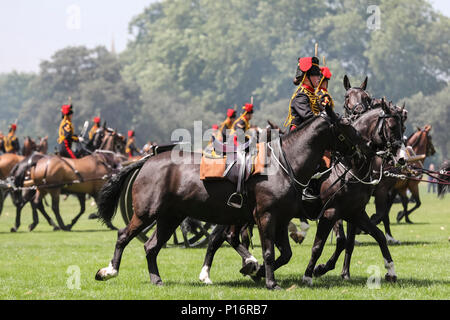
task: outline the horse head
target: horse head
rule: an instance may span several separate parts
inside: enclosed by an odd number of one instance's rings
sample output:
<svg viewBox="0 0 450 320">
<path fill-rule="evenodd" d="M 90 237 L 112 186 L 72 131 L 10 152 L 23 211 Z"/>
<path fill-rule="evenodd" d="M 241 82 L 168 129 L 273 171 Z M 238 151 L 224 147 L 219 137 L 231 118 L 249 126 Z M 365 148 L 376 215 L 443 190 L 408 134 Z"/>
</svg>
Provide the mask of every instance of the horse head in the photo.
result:
<svg viewBox="0 0 450 320">
<path fill-rule="evenodd" d="M 28 136 L 27 136 L 24 141 L 24 144 L 22 148 L 22 155 L 24 155 L 26 157 L 30 156 L 36 149 L 36 144 L 34 140 Z"/>
<path fill-rule="evenodd" d="M 39 143 L 36 148 L 36 151 L 39 152 L 43 154 L 47 154 L 48 148 L 48 136 L 46 136 L 42 138 L 41 137 Z"/>
<path fill-rule="evenodd" d="M 387 104 L 382 98 L 380 109 L 373 109 L 363 115 L 354 122 L 354 126 L 367 142 L 367 146 L 372 149 L 372 154 L 374 153 L 390 155 L 396 163 L 405 164 L 404 154 L 399 151 L 404 148 L 403 141 L 404 126 L 403 121 L 403 108 Z"/>
<path fill-rule="evenodd" d="M 346 89 L 345 98 L 344 104 L 345 116 L 357 116 L 363 113 L 368 110 L 372 107 L 372 99 L 366 90 L 368 79 L 367 75 L 360 87 L 352 87 L 348 78 L 346 74 L 343 81 L 344 87 Z"/>
</svg>

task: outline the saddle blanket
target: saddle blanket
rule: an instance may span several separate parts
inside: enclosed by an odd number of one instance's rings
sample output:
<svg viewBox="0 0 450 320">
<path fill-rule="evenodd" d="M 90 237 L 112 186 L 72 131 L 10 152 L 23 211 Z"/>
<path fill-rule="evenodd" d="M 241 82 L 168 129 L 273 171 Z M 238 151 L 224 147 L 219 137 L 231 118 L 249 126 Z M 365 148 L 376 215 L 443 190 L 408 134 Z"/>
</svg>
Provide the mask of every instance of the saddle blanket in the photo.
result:
<svg viewBox="0 0 450 320">
<path fill-rule="evenodd" d="M 218 180 L 225 179 L 224 174 L 227 164 L 227 157 L 213 157 L 203 154 L 200 165 L 200 180 Z M 265 143 L 257 143 L 257 153 L 252 157 L 251 162 L 251 170 L 247 176 L 252 175 L 260 174 L 264 172 L 266 167 L 266 149 L 267 147 Z"/>
</svg>

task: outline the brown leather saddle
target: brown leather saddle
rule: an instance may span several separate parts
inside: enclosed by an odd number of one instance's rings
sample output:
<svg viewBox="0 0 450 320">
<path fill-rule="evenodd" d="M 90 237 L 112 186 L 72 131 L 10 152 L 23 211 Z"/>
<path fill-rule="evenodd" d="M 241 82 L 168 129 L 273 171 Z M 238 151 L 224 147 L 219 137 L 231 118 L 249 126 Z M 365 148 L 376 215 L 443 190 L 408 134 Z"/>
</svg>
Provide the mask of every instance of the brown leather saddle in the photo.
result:
<svg viewBox="0 0 450 320">
<path fill-rule="evenodd" d="M 217 171 L 211 176 L 216 179 L 226 179 L 237 186 L 236 192 L 231 195 L 227 201 L 227 205 L 237 208 L 241 208 L 243 203 L 245 191 L 244 184 L 252 174 L 255 174 L 255 159 L 262 144 L 257 145 L 257 138 L 250 138 L 242 144 L 235 145 L 232 139 L 227 143 L 223 143 L 212 136 L 212 151 L 214 151 L 214 155 L 205 153 L 202 159 L 202 163 L 205 164 L 209 161 L 211 163 L 215 163 Z M 208 179 L 207 174 L 202 173 L 202 166 L 201 168 L 201 178 Z M 223 172 L 221 177 L 219 177 L 218 172 Z"/>
</svg>

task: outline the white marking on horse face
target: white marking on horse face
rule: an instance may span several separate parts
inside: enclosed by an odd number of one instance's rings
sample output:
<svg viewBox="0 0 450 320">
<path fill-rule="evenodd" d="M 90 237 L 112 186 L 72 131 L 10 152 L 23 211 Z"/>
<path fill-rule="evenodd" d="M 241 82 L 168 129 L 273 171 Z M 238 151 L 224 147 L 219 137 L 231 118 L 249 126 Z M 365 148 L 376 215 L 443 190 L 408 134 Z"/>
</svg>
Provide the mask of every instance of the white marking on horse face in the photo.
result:
<svg viewBox="0 0 450 320">
<path fill-rule="evenodd" d="M 312 286 L 313 284 L 313 279 L 310 277 L 303 276 L 302 280 L 304 284 L 309 285 L 307 286 Z"/>
<path fill-rule="evenodd" d="M 118 271 L 114 269 L 111 262 L 110 262 L 108 267 L 102 269 L 98 272 L 100 275 L 104 280 L 108 280 L 110 279 L 118 276 Z"/>
<path fill-rule="evenodd" d="M 199 280 L 206 284 L 212 284 L 212 282 L 210 278 L 210 268 L 207 266 L 203 266 L 201 272 L 199 276 Z"/>
<path fill-rule="evenodd" d="M 392 260 L 389 264 L 386 259 L 384 260 L 385 264 L 385 268 L 386 268 L 389 275 L 392 276 L 396 276 L 394 265 L 394 263 Z"/>
</svg>

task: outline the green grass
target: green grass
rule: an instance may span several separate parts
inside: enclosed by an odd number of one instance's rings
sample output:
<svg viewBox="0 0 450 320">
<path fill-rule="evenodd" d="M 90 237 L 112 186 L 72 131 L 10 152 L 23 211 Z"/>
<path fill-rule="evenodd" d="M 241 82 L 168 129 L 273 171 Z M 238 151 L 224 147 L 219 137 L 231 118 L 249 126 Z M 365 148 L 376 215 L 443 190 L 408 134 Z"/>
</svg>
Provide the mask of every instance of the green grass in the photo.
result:
<svg viewBox="0 0 450 320">
<path fill-rule="evenodd" d="M 198 278 L 205 252 L 205 248 L 187 249 L 173 246 L 170 239 L 168 248 L 163 248 L 158 258 L 159 269 L 165 286 L 157 287 L 150 284 L 143 244 L 137 240 L 133 240 L 124 251 L 119 277 L 105 282 L 96 282 L 93 277 L 99 268 L 106 267 L 111 259 L 116 239 L 116 232 L 110 231 L 98 222 L 87 218 L 88 214 L 96 210 L 90 206 L 87 212 L 79 221 L 72 232 L 54 232 L 41 216 L 39 225 L 32 233 L 28 232 L 27 227 L 31 222 L 31 210 L 28 204 L 23 213 L 22 225 L 18 233 L 9 233 L 15 218 L 15 210 L 8 197 L 0 219 L 0 299 L 176 299 L 213 300 L 236 299 L 240 300 L 265 299 L 413 299 L 450 299 L 450 195 L 443 200 L 438 200 L 435 195 L 426 194 L 425 186 L 421 186 L 422 207 L 410 216 L 415 223 L 411 225 L 394 223 L 400 205 L 395 205 L 391 211 L 392 233 L 403 244 L 390 247 L 398 277 L 398 283 L 387 283 L 384 279 L 385 271 L 380 249 L 369 235 L 356 236 L 361 245 L 355 247 L 352 261 L 350 281 L 343 281 L 340 277 L 343 255 L 339 259 L 336 269 L 319 279 L 314 279 L 313 287 L 306 287 L 300 283 L 307 264 L 317 224 L 312 222 L 307 238 L 301 246 L 292 242 L 293 256 L 289 264 L 278 270 L 275 275 L 283 290 L 275 292 L 266 290 L 263 282 L 255 283 L 249 278 L 240 275 L 241 259 L 230 246 L 223 246 L 217 253 L 211 272 L 212 285 L 207 286 L 199 282 Z M 367 271 L 371 265 L 378 267 L 383 278 L 379 289 L 369 289 L 366 283 L 370 275 Z M 72 197 L 61 203 L 64 221 L 68 223 L 78 209 L 77 201 Z M 78 266 L 80 270 L 80 289 L 70 289 L 67 284 L 71 274 L 66 272 L 70 266 Z M 319 263 L 324 263 L 335 249 L 329 238 Z M 254 239 L 255 246 L 252 251 L 256 258 L 261 261 L 261 249 L 257 235 Z M 124 226 L 119 213 L 114 220 L 116 226 Z M 374 212 L 372 200 L 367 208 L 370 215 Z"/>
</svg>

